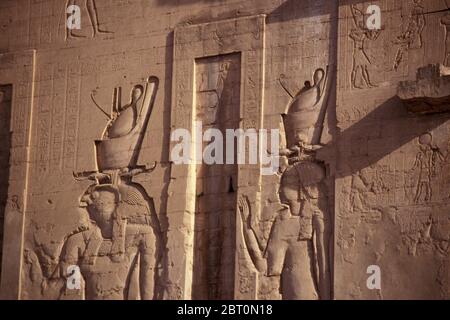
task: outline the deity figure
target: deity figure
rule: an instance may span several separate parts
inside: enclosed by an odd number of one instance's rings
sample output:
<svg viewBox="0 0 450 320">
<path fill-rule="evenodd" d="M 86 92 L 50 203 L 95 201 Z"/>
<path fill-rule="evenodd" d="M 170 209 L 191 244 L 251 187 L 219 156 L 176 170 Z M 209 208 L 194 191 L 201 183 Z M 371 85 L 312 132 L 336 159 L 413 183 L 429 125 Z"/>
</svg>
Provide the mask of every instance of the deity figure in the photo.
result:
<svg viewBox="0 0 450 320">
<path fill-rule="evenodd" d="M 89 213 L 89 222 L 84 230 L 68 237 L 62 255 L 62 273 L 67 277 L 72 276 L 65 273 L 70 266 L 79 266 L 84 282 L 84 293 L 86 299 L 153 299 L 157 264 L 160 256 L 160 246 L 159 242 L 161 238 L 159 224 L 154 208 L 152 200 L 140 185 L 133 183 L 132 178 L 139 174 L 152 171 L 156 167 L 138 166 L 137 159 L 152 109 L 157 89 L 158 79 L 154 77 L 149 77 L 145 86 L 136 85 L 131 89 L 131 102 L 122 107 L 120 103 L 120 90 L 116 89 L 114 93 L 114 103 L 109 121 L 100 140 L 96 140 L 97 164 L 98 171 L 86 175 L 76 176 L 77 180 L 94 180 L 95 184 L 91 185 L 82 197 L 80 203 Z"/>
<path fill-rule="evenodd" d="M 121 299 L 130 300 L 154 298 L 155 269 L 159 258 L 159 248 L 160 230 L 158 221 L 151 209 L 151 203 L 142 188 L 128 181 L 125 171 L 115 183 L 109 184 L 104 183 L 91 185 L 81 199 L 81 204 L 85 206 L 89 214 L 89 222 L 83 231 L 74 234 L 68 237 L 63 250 L 61 260 L 61 272 L 66 278 L 70 276 L 67 272 L 70 266 L 78 266 L 81 272 L 83 283 L 80 294 L 87 299 Z M 78 293 L 67 287 L 63 295 L 66 298 Z"/>
<path fill-rule="evenodd" d="M 135 85 L 131 91 L 131 103 L 121 107 L 119 90 L 115 90 L 115 102 L 110 116 L 92 100 L 100 110 L 110 119 L 105 128 L 101 139 L 96 141 L 95 150 L 97 154 L 97 170 L 92 172 L 73 173 L 76 181 L 94 181 L 80 198 L 80 207 L 77 212 L 81 217 L 77 228 L 65 236 L 60 248 L 55 248 L 48 252 L 44 252 L 38 247 L 35 251 L 27 247 L 24 251 L 31 281 L 41 285 L 41 296 L 64 299 L 152 299 L 156 297 L 155 287 L 162 250 L 160 225 L 154 208 L 153 199 L 148 196 L 144 188 L 132 180 L 134 176 L 152 171 L 157 166 L 138 165 L 137 160 L 157 92 L 158 82 L 157 77 L 149 77 L 145 86 Z M 78 284 L 73 286 L 73 280 Z"/>
<path fill-rule="evenodd" d="M 316 152 L 321 148 L 320 141 L 326 109 L 329 90 L 329 72 L 328 67 L 326 72 L 322 69 L 317 69 L 314 73 L 312 86 L 308 80 L 304 86 L 293 98 L 287 107 L 283 118 L 285 127 L 287 147 L 279 153 L 287 159 L 287 165 L 282 170 L 279 191 L 280 208 L 271 229 L 270 235 L 265 248 L 258 228 L 257 213 L 252 212 L 248 200 L 244 197 L 239 199 L 239 209 L 243 222 L 244 238 L 252 260 L 257 270 L 267 276 L 281 276 L 281 294 L 283 299 L 330 299 L 329 242 L 329 217 L 325 166 L 316 158 Z"/>
</svg>

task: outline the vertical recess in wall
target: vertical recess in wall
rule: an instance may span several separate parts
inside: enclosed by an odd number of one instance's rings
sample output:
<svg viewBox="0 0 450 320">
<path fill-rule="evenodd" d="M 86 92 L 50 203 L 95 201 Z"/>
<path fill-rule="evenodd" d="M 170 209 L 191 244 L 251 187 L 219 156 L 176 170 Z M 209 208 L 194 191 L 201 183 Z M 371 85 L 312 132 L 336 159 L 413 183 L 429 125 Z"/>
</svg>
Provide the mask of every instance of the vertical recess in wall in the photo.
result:
<svg viewBox="0 0 450 320">
<path fill-rule="evenodd" d="M 4 215 L 7 202 L 9 179 L 9 162 L 11 143 L 11 134 L 10 129 L 11 109 L 12 85 L 1 85 L 0 88 L 0 258 L 2 258 L 3 239 L 4 227 Z M 0 277 L 1 275 L 1 264 L 0 262 Z"/>
<path fill-rule="evenodd" d="M 193 278 L 192 299 L 232 299 L 234 290 L 235 240 L 235 220 L 236 194 L 232 185 L 237 179 L 238 164 L 219 164 L 226 159 L 225 141 L 215 141 L 213 136 L 210 142 L 202 142 L 204 154 L 208 154 L 219 163 L 210 164 L 204 156 L 203 163 L 197 166 L 196 175 L 197 182 L 196 189 L 196 204 L 195 208 Z M 202 123 L 202 134 L 208 131 L 214 130 L 222 133 L 222 137 L 226 137 L 226 129 L 239 129 L 240 111 L 240 91 L 241 59 L 240 52 L 212 57 L 197 59 L 195 65 L 195 120 Z M 208 151 L 208 145 L 212 146 L 215 142 L 217 146 L 223 145 L 220 150 Z M 233 154 L 236 158 L 236 149 Z"/>
</svg>

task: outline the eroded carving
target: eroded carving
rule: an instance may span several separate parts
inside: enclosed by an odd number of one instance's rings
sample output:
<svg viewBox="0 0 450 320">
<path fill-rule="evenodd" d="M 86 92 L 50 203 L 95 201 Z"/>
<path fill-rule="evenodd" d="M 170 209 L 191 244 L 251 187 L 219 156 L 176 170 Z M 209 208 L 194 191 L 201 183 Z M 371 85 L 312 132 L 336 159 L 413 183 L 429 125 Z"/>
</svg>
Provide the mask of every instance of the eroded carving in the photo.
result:
<svg viewBox="0 0 450 320">
<path fill-rule="evenodd" d="M 394 71 L 397 71 L 404 58 L 406 52 L 411 49 L 415 49 L 422 48 L 423 45 L 422 34 L 426 24 L 426 21 L 424 12 L 424 8 L 422 5 L 421 0 L 413 0 L 413 5 L 412 7 L 406 23 L 406 29 L 392 42 L 399 45 L 394 61 L 393 68 Z"/>
<path fill-rule="evenodd" d="M 409 112 L 421 114 L 425 114 L 447 112 L 450 110 L 450 68 L 439 64 L 431 64 L 429 65 L 418 69 L 415 81 L 402 81 L 398 84 L 397 93 L 398 97 L 405 103 Z"/>
</svg>

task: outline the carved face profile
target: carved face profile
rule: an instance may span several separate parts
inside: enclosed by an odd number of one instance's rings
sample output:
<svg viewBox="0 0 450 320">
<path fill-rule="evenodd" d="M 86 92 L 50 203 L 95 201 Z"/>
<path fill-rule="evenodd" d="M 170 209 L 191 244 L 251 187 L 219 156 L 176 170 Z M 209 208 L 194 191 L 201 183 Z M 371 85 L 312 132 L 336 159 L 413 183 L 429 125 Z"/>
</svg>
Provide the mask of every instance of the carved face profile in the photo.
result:
<svg viewBox="0 0 450 320">
<path fill-rule="evenodd" d="M 280 186 L 279 192 L 279 196 L 281 203 L 288 206 L 292 215 L 298 215 L 300 214 L 300 210 L 301 204 L 299 200 L 299 194 L 298 190 L 297 190 L 291 186 Z"/>
<path fill-rule="evenodd" d="M 282 177 L 280 186 L 279 190 L 279 194 L 280 202 L 285 205 L 289 206 L 292 215 L 300 215 L 300 206 L 301 206 L 299 194 L 300 183 L 298 177 L 296 170 L 291 167 L 284 172 Z"/>
</svg>

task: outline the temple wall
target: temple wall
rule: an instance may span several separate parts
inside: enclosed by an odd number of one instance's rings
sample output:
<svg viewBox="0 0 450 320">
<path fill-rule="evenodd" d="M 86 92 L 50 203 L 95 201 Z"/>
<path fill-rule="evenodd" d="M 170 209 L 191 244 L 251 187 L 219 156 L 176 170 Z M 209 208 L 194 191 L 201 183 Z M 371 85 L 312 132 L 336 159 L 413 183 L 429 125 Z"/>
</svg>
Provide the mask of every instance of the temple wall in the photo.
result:
<svg viewBox="0 0 450 320">
<path fill-rule="evenodd" d="M 0 86 L 12 84 L 11 120 L 12 136 L 8 194 L 4 222 L 3 249 L 0 296 L 8 299 L 119 298 L 191 299 L 196 298 L 273 299 L 321 298 L 348 299 L 448 299 L 450 295 L 449 241 L 450 127 L 448 113 L 417 114 L 409 112 L 397 94 L 398 82 L 416 79 L 416 70 L 429 64 L 445 63 L 449 40 L 442 20 L 446 1 L 432 0 L 331 1 L 327 0 L 82 0 L 1 0 L 0 11 Z M 253 225 L 268 268 L 276 262 L 266 256 L 272 245 L 271 234 L 279 215 L 282 175 L 262 175 L 259 165 L 204 168 L 171 162 L 171 131 L 180 128 L 193 130 L 193 120 L 209 121 L 201 109 L 212 101 L 207 92 L 220 90 L 220 122 L 208 124 L 222 130 L 226 127 L 280 129 L 281 145 L 287 147 L 282 117 L 298 92 L 320 67 L 326 74 L 323 128 L 313 164 L 326 174 L 320 183 L 318 200 L 305 200 L 324 221 L 324 278 L 317 281 L 318 265 L 317 243 L 288 241 L 278 246 L 285 265 L 304 256 L 311 260 L 311 270 L 294 271 L 292 287 L 314 278 L 314 289 L 281 289 L 282 276 L 260 271 L 249 249 L 245 220 L 240 219 L 241 199 L 245 200 L 257 222 Z M 150 89 L 150 75 L 158 79 L 148 119 L 137 146 L 120 151 L 138 156 L 132 165 L 109 168 L 98 166 L 98 141 L 112 138 L 107 124 L 116 106 L 129 104 L 136 84 Z M 96 201 L 114 195 L 122 208 L 111 215 L 126 236 L 121 248 L 119 236 L 92 220 L 99 207 Z M 381 7 L 382 29 L 371 33 L 358 25 L 370 3 Z M 74 3 L 81 8 L 81 29 L 70 31 L 65 28 L 65 5 Z M 82 289 L 67 290 L 67 265 L 81 263 Z M 367 288 L 367 268 L 373 264 L 381 268 L 381 290 Z M 87 244 L 103 238 L 91 255 L 74 258 L 75 252 L 90 252 Z M 148 282 L 132 278 L 151 264 Z M 231 66 L 222 86 L 212 83 L 222 75 L 224 64 Z M 309 179 L 300 174 L 299 184 Z"/>
</svg>

